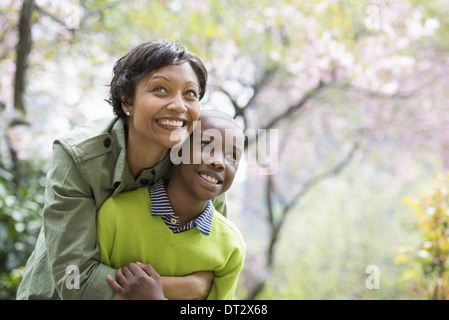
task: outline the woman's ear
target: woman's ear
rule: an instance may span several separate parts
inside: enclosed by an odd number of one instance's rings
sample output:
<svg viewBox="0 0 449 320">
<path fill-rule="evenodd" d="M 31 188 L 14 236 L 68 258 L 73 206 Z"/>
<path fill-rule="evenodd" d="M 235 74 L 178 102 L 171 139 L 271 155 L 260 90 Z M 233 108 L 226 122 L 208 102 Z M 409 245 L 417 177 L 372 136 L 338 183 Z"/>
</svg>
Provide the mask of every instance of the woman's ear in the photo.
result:
<svg viewBox="0 0 449 320">
<path fill-rule="evenodd" d="M 122 109 L 127 116 L 130 116 L 131 114 L 130 107 L 125 105 L 122 103 Z"/>
<path fill-rule="evenodd" d="M 125 102 L 125 98 L 126 97 L 122 96 L 121 103 L 122 109 L 127 116 L 130 116 L 132 113 L 132 109 L 131 111 L 132 107 L 131 106 L 126 104 Z"/>
</svg>

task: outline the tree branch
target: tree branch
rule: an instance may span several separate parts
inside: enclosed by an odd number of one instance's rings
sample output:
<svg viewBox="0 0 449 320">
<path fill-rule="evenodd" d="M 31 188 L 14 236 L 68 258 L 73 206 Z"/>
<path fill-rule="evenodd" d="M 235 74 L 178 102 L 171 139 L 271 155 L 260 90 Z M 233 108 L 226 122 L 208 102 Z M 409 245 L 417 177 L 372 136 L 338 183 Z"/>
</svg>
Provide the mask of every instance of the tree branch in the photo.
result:
<svg viewBox="0 0 449 320">
<path fill-rule="evenodd" d="M 228 98 L 232 104 L 235 112 L 235 117 L 239 116 L 243 116 L 243 108 L 240 107 L 237 102 L 228 91 L 223 88 L 220 88 L 220 91 L 224 93 Z"/>
<path fill-rule="evenodd" d="M 264 277 L 257 279 L 256 284 L 250 289 L 246 298 L 244 299 L 251 300 L 255 299 L 265 286 L 266 279 L 273 267 L 275 252 L 275 248 L 278 241 L 280 232 L 285 222 L 287 216 L 292 209 L 297 203 L 312 187 L 328 177 L 339 174 L 350 162 L 354 154 L 359 148 L 359 142 L 354 142 L 352 149 L 345 158 L 332 168 L 316 176 L 303 185 L 304 186 L 301 191 L 296 194 L 290 202 L 284 205 L 280 218 L 276 220 L 274 214 L 273 198 L 272 196 L 275 191 L 275 186 L 272 175 L 267 177 L 266 190 L 267 207 L 268 213 L 267 218 L 271 233 L 269 240 L 266 259 Z"/>
<path fill-rule="evenodd" d="M 359 148 L 359 142 L 354 142 L 351 150 L 345 158 L 340 161 L 337 165 L 330 169 L 314 177 L 310 180 L 304 184 L 302 190 L 297 193 L 288 204 L 285 205 L 283 209 L 282 220 L 284 220 L 286 216 L 290 211 L 303 196 L 314 186 L 323 180 L 332 176 L 338 175 L 351 161 L 355 153 Z"/>
<path fill-rule="evenodd" d="M 274 218 L 274 210 L 273 205 L 272 196 L 274 192 L 273 188 L 274 188 L 273 184 L 272 175 L 268 175 L 267 178 L 265 192 L 266 190 L 265 198 L 266 196 L 266 201 L 268 214 L 267 218 L 269 226 L 272 231 L 272 234 L 275 229 L 276 228 Z"/>
<path fill-rule="evenodd" d="M 88 11 L 83 17 L 80 21 L 80 28 L 82 28 L 89 17 L 97 14 L 101 17 L 103 17 L 104 13 L 104 11 L 113 7 L 119 4 L 123 3 L 123 1 L 121 0 L 116 0 L 118 1 L 113 1 L 106 3 L 103 4 L 89 10 Z"/>
<path fill-rule="evenodd" d="M 293 116 L 293 114 L 305 106 L 305 104 L 318 95 L 322 90 L 330 85 L 320 81 L 319 85 L 315 88 L 306 93 L 297 103 L 292 105 L 288 107 L 286 111 L 273 118 L 268 124 L 261 128 L 267 130 L 272 128 L 279 124 L 282 121 Z M 248 145 L 257 141 L 259 134 L 259 129 L 254 138 L 248 141 Z"/>
<path fill-rule="evenodd" d="M 253 90 L 253 94 L 246 104 L 242 109 L 245 109 L 251 106 L 254 100 L 258 94 L 259 92 L 263 87 L 273 76 L 276 72 L 278 68 L 273 68 L 269 69 L 265 69 L 265 70 L 261 78 L 252 86 Z"/>
<path fill-rule="evenodd" d="M 226 90 L 221 86 L 220 91 L 224 93 L 228 98 L 232 104 L 234 109 L 235 114 L 234 118 L 241 116 L 244 122 L 244 128 L 248 127 L 247 126 L 247 117 L 245 117 L 245 110 L 252 104 L 254 100 L 261 88 L 265 85 L 267 81 L 269 81 L 276 71 L 276 68 L 266 69 L 264 73 L 261 77 L 256 83 L 251 86 L 253 90 L 253 94 L 244 106 L 239 106 L 236 99 Z M 246 84 L 241 83 L 242 85 Z"/>
<path fill-rule="evenodd" d="M 299 103 L 294 104 L 287 108 L 287 110 L 270 121 L 264 128 L 265 129 L 269 129 L 273 127 L 279 123 L 281 121 L 293 115 L 293 113 L 300 109 L 310 100 L 317 96 L 324 88 L 328 86 L 328 84 L 323 83 L 325 82 L 320 81 L 319 85 L 315 88 L 306 93 L 298 102 Z"/>
<path fill-rule="evenodd" d="M 103 16 L 105 10 L 109 9 L 123 2 L 124 1 L 117 0 L 119 1 L 114 1 L 106 3 L 103 4 L 89 10 L 82 16 L 84 17 L 79 16 L 79 28 L 82 29 L 87 19 L 92 16 L 97 15 Z M 50 12 L 44 8 L 40 6 L 36 5 L 36 9 L 43 14 L 49 17 L 55 22 L 65 27 L 67 27 L 66 21 L 63 20 L 56 15 Z M 76 29 L 70 29 L 72 32 Z"/>
<path fill-rule="evenodd" d="M 272 200 L 272 196 L 275 191 L 274 186 L 273 175 L 269 175 L 267 178 L 266 195 L 267 198 L 268 218 L 271 231 L 271 236 L 268 247 L 267 254 L 267 259 L 266 266 L 269 271 L 272 268 L 274 260 L 274 249 L 278 239 L 279 232 L 282 226 L 283 222 L 282 220 L 275 221 L 274 213 L 274 209 Z"/>
<path fill-rule="evenodd" d="M 50 12 L 44 8 L 36 4 L 35 6 L 36 10 L 45 15 L 49 17 L 55 22 L 65 27 L 66 25 L 65 21 L 62 20 L 54 14 Z"/>
</svg>

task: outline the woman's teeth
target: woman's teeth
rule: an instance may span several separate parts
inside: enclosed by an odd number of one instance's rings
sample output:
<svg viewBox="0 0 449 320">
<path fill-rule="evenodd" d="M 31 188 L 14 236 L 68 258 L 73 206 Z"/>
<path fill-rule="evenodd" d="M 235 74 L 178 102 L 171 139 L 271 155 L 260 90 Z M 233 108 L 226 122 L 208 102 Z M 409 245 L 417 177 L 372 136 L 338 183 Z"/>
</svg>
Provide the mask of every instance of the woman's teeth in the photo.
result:
<svg viewBox="0 0 449 320">
<path fill-rule="evenodd" d="M 171 126 L 176 127 L 182 127 L 184 125 L 184 121 L 172 120 L 159 120 L 159 123 L 163 125 Z"/>
<path fill-rule="evenodd" d="M 205 174 L 200 174 L 201 177 L 213 184 L 218 184 L 219 181 L 215 178 L 207 175 Z"/>
</svg>

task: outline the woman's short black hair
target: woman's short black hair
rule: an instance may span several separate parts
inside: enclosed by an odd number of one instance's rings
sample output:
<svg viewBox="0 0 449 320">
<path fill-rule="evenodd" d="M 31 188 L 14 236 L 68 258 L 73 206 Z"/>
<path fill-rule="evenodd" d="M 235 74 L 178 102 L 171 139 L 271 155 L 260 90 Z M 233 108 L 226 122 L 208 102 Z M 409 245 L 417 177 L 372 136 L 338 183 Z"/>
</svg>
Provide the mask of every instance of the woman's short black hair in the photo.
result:
<svg viewBox="0 0 449 320">
<path fill-rule="evenodd" d="M 169 65 L 181 64 L 187 62 L 190 64 L 198 79 L 199 85 L 199 99 L 201 100 L 205 93 L 208 73 L 204 65 L 197 55 L 193 54 L 178 42 L 169 40 L 158 40 L 140 44 L 116 62 L 113 68 L 113 76 L 110 86 L 110 95 L 107 101 L 113 108 L 113 113 L 124 120 L 126 116 L 122 108 L 122 102 L 128 105 L 133 105 L 135 90 L 138 81 L 150 72 Z"/>
</svg>

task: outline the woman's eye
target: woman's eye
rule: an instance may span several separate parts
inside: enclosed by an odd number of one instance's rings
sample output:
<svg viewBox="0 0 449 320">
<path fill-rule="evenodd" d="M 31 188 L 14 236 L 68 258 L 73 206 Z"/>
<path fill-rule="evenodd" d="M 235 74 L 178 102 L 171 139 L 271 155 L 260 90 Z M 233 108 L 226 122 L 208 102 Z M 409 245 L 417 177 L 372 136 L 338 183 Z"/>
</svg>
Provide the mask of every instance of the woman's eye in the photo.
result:
<svg viewBox="0 0 449 320">
<path fill-rule="evenodd" d="M 197 98 L 197 94 L 196 91 L 192 90 L 190 90 L 186 92 L 186 96 L 193 99 L 193 98 Z"/>
<path fill-rule="evenodd" d="M 161 93 L 166 94 L 167 92 L 167 91 L 164 87 L 158 86 L 154 88 L 153 88 L 152 92 Z"/>
</svg>

